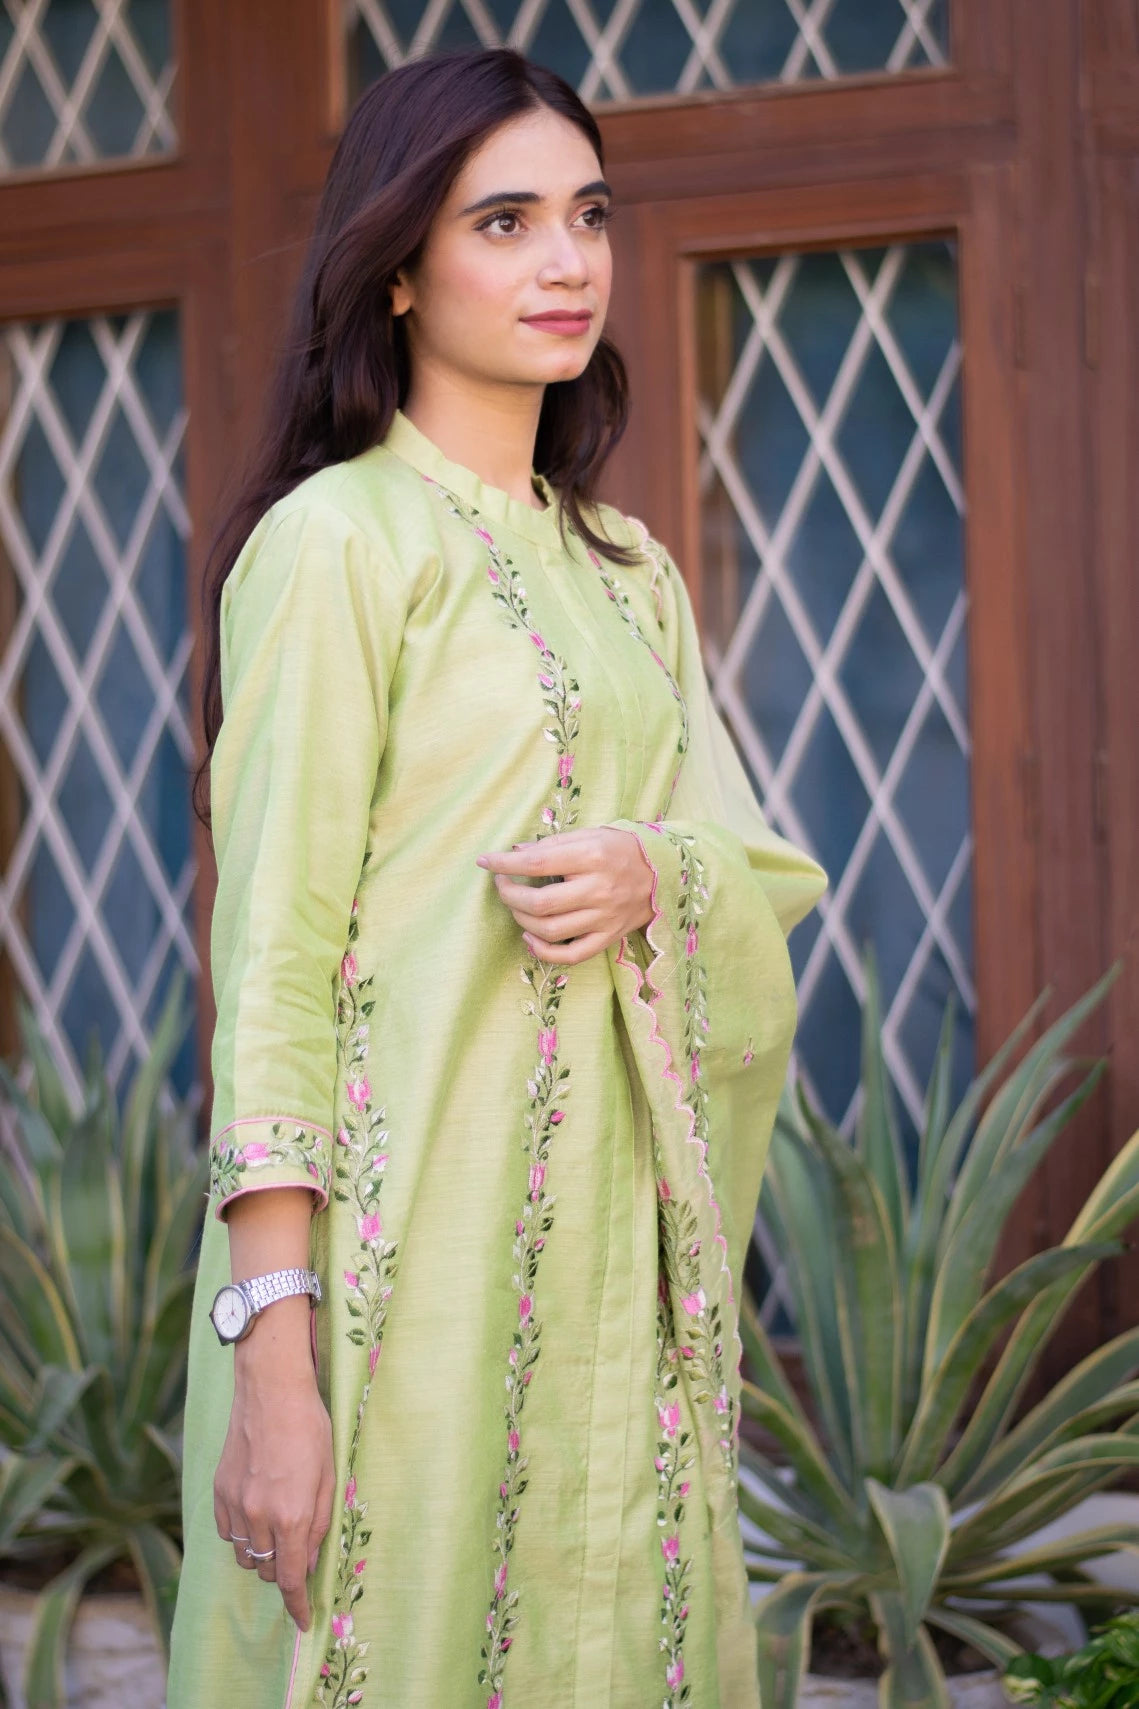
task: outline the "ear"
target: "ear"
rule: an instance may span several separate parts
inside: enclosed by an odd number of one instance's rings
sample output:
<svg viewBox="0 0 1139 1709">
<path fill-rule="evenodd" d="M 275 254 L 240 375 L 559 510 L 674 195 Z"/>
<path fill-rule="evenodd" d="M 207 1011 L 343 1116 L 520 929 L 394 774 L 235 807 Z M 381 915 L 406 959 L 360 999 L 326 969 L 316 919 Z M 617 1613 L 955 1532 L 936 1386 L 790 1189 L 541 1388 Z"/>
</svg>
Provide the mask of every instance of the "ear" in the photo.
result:
<svg viewBox="0 0 1139 1709">
<path fill-rule="evenodd" d="M 413 299 L 411 286 L 403 270 L 399 270 L 388 287 L 392 316 L 397 317 L 407 313 L 412 306 Z"/>
</svg>

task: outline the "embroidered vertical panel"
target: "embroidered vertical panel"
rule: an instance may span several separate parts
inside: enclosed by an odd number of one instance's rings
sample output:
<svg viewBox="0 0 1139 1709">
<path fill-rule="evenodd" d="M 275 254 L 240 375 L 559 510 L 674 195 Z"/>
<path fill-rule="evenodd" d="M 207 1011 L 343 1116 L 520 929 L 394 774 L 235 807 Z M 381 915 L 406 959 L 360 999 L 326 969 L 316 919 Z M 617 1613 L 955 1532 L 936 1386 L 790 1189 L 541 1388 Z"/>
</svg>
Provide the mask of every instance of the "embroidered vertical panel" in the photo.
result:
<svg viewBox="0 0 1139 1709">
<path fill-rule="evenodd" d="M 368 1504 L 357 1482 L 360 1443 L 398 1265 L 398 1244 L 385 1239 L 381 1209 L 382 1186 L 388 1160 L 384 1107 L 377 1108 L 367 1070 L 374 975 L 361 977 L 354 947 L 358 937 L 358 894 L 352 906 L 347 945 L 341 966 L 336 1016 L 338 1053 L 350 1111 L 336 1135 L 333 1198 L 351 1208 L 359 1238 L 355 1267 L 343 1272 L 352 1345 L 368 1349 L 368 1374 L 360 1393 L 346 1465 L 346 1478 L 341 1501 L 337 1572 L 330 1632 L 315 1699 L 322 1709 L 347 1709 L 362 1702 L 368 1644 L 355 1633 L 354 1611 L 363 1594 L 370 1530 L 367 1524 Z M 365 873 L 371 852 L 364 854 Z"/>
<path fill-rule="evenodd" d="M 570 1089 L 570 1072 L 558 1060 L 557 1014 L 568 979 L 531 955 L 520 971 L 531 992 L 523 1011 L 537 1021 L 537 1062 L 527 1085 L 524 1146 L 529 1162 L 526 1192 L 514 1224 L 512 1284 L 517 1295 L 518 1319 L 507 1358 L 506 1455 L 498 1496 L 493 1550 L 495 1569 L 478 1682 L 488 1690 L 487 1709 L 504 1709 L 506 1662 L 519 1618 L 520 1592 L 509 1584 L 509 1567 L 530 1463 L 522 1450 L 522 1413 L 540 1352 L 541 1324 L 535 1302 L 541 1256 L 554 1223 L 555 1196 L 546 1189 L 551 1141 L 566 1115 L 562 1105 Z M 579 791 L 573 776 L 581 702 L 580 689 L 565 661 L 550 648 L 532 618 L 519 572 L 485 527 L 477 510 L 425 475 L 451 514 L 468 524 L 487 549 L 486 571 L 492 594 L 509 626 L 524 633 L 538 652 L 537 680 L 550 721 L 542 732 L 555 749 L 557 768 L 554 788 L 540 815 L 539 838 L 566 830 L 576 822 Z"/>
</svg>

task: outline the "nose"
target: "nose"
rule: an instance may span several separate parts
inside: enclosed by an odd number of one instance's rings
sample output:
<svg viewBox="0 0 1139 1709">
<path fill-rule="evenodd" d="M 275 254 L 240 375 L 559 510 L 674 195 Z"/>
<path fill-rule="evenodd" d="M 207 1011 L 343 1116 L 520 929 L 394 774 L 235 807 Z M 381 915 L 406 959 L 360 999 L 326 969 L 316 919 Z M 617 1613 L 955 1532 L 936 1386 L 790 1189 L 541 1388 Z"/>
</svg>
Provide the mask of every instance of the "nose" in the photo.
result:
<svg viewBox="0 0 1139 1709">
<path fill-rule="evenodd" d="M 561 285 L 580 288 L 588 282 L 590 270 L 584 246 L 574 233 L 559 223 L 552 228 L 539 275 L 539 283 L 546 287 Z"/>
</svg>

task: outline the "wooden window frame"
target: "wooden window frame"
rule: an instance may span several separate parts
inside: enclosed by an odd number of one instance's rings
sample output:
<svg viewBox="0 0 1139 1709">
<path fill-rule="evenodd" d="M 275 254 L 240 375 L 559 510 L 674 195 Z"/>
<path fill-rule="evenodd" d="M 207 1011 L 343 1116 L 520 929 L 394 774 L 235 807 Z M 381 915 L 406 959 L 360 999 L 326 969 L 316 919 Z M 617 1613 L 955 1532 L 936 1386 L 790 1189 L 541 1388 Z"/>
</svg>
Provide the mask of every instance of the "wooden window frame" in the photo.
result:
<svg viewBox="0 0 1139 1709">
<path fill-rule="evenodd" d="M 636 103 L 601 111 L 608 167 L 624 210 L 613 231 L 619 266 L 613 320 L 630 365 L 636 409 L 610 488 L 675 546 L 700 597 L 690 300 L 692 268 L 705 256 L 951 235 L 958 244 L 964 384 L 979 1051 L 987 1055 L 1049 979 L 1057 1007 L 1088 987 L 1117 953 L 1126 961 L 1109 1003 L 1082 1036 L 1092 1051 L 1118 1044 L 1108 1083 L 1023 1198 L 1007 1259 L 1054 1239 L 1139 1117 L 1139 771 L 1131 755 L 1139 714 L 1137 555 L 1139 430 L 1139 18 L 1131 0 L 953 0 L 950 68 Z M 198 628 L 201 570 L 235 449 L 248 444 L 343 108 L 345 85 L 338 0 L 176 0 L 176 154 L 0 181 L 0 321 L 175 305 L 180 313 L 189 422 L 190 622 Z M 1076 1305 L 1056 1358 L 1063 1362 L 1135 1318 L 1139 1262 L 1131 1260 Z M 208 840 L 196 827 L 198 949 L 206 969 L 215 874 Z M 208 1097 L 212 1000 L 207 976 L 201 981 L 201 1072 Z M 195 723 L 201 660 L 196 648 L 189 682 Z"/>
</svg>

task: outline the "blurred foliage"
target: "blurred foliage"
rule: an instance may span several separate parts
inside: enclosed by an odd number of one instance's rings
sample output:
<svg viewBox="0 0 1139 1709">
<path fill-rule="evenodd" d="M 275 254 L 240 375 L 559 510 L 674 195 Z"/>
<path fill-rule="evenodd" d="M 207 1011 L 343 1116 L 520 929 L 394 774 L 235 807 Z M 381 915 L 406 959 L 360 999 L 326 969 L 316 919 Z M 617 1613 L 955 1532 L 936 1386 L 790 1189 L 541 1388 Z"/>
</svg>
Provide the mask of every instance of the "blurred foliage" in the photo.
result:
<svg viewBox="0 0 1139 1709">
<path fill-rule="evenodd" d="M 1034 1654 L 1019 1656 L 1011 1662 L 1002 1682 L 1008 1697 L 1015 1703 L 1038 1705 L 1040 1709 L 1134 1709 L 1139 1702 L 1139 1613 L 1128 1611 L 1098 1630 L 1080 1650 L 1061 1658 L 1048 1658 Z"/>
<path fill-rule="evenodd" d="M 181 1432 L 195 1247 L 205 1207 L 207 1165 L 188 1106 L 164 1107 L 164 1085 L 190 1018 L 183 1012 L 185 981 L 180 973 L 171 984 L 148 1058 L 139 1065 L 121 1118 L 96 1041 L 89 1050 L 81 1108 L 73 1110 L 56 1062 L 26 1003 L 20 1007 L 25 1076 L 0 1063 L 0 1106 L 5 1154 L 0 1163 L 0 1561 L 58 1567 L 40 1594 L 26 1673 L 28 1709 L 55 1709 L 64 1702 L 63 1663 L 72 1617 L 87 1582 L 117 1560 L 131 1561 L 164 1650 L 168 1642 L 180 1562 Z"/>
<path fill-rule="evenodd" d="M 949 1092 L 954 1030 L 953 1004 L 947 1008 L 913 1167 L 903 1154 L 884 1054 L 876 969 L 867 960 L 860 1117 L 853 1146 L 813 1108 L 801 1084 L 779 1111 L 760 1205 L 783 1273 L 814 1417 L 802 1407 L 752 1301 L 745 1298 L 741 1328 L 753 1380 L 744 1384 L 743 1409 L 780 1445 L 785 1466 L 743 1442 L 740 1508 L 772 1541 L 763 1558 L 749 1558 L 750 1577 L 774 1585 L 756 1609 L 764 1709 L 793 1709 L 819 1610 L 872 1624 L 885 1668 L 878 1687 L 882 1709 L 943 1709 L 950 1697 L 931 1631 L 947 1632 L 1005 1669 L 1020 1649 L 1007 1632 L 1011 1615 L 1025 1603 L 1062 1602 L 1106 1612 L 1139 1596 L 1105 1591 L 1082 1571 L 1084 1562 L 1139 1542 L 1139 1529 L 1120 1523 L 1025 1547 L 1025 1540 L 1139 1463 L 1139 1328 L 1120 1335 L 1077 1365 L 1017 1422 L 1017 1405 L 1065 1310 L 1096 1266 L 1123 1250 L 1119 1236 L 1139 1213 L 1139 1134 L 1122 1148 L 1057 1247 L 1037 1254 L 995 1282 L 989 1277 L 1001 1237 L 1018 1197 L 1102 1075 L 1104 1065 L 1068 1055 L 1069 1043 L 1115 977 L 1114 969 L 1005 1071 L 1039 1015 L 1043 997 L 954 1109 Z"/>
</svg>

